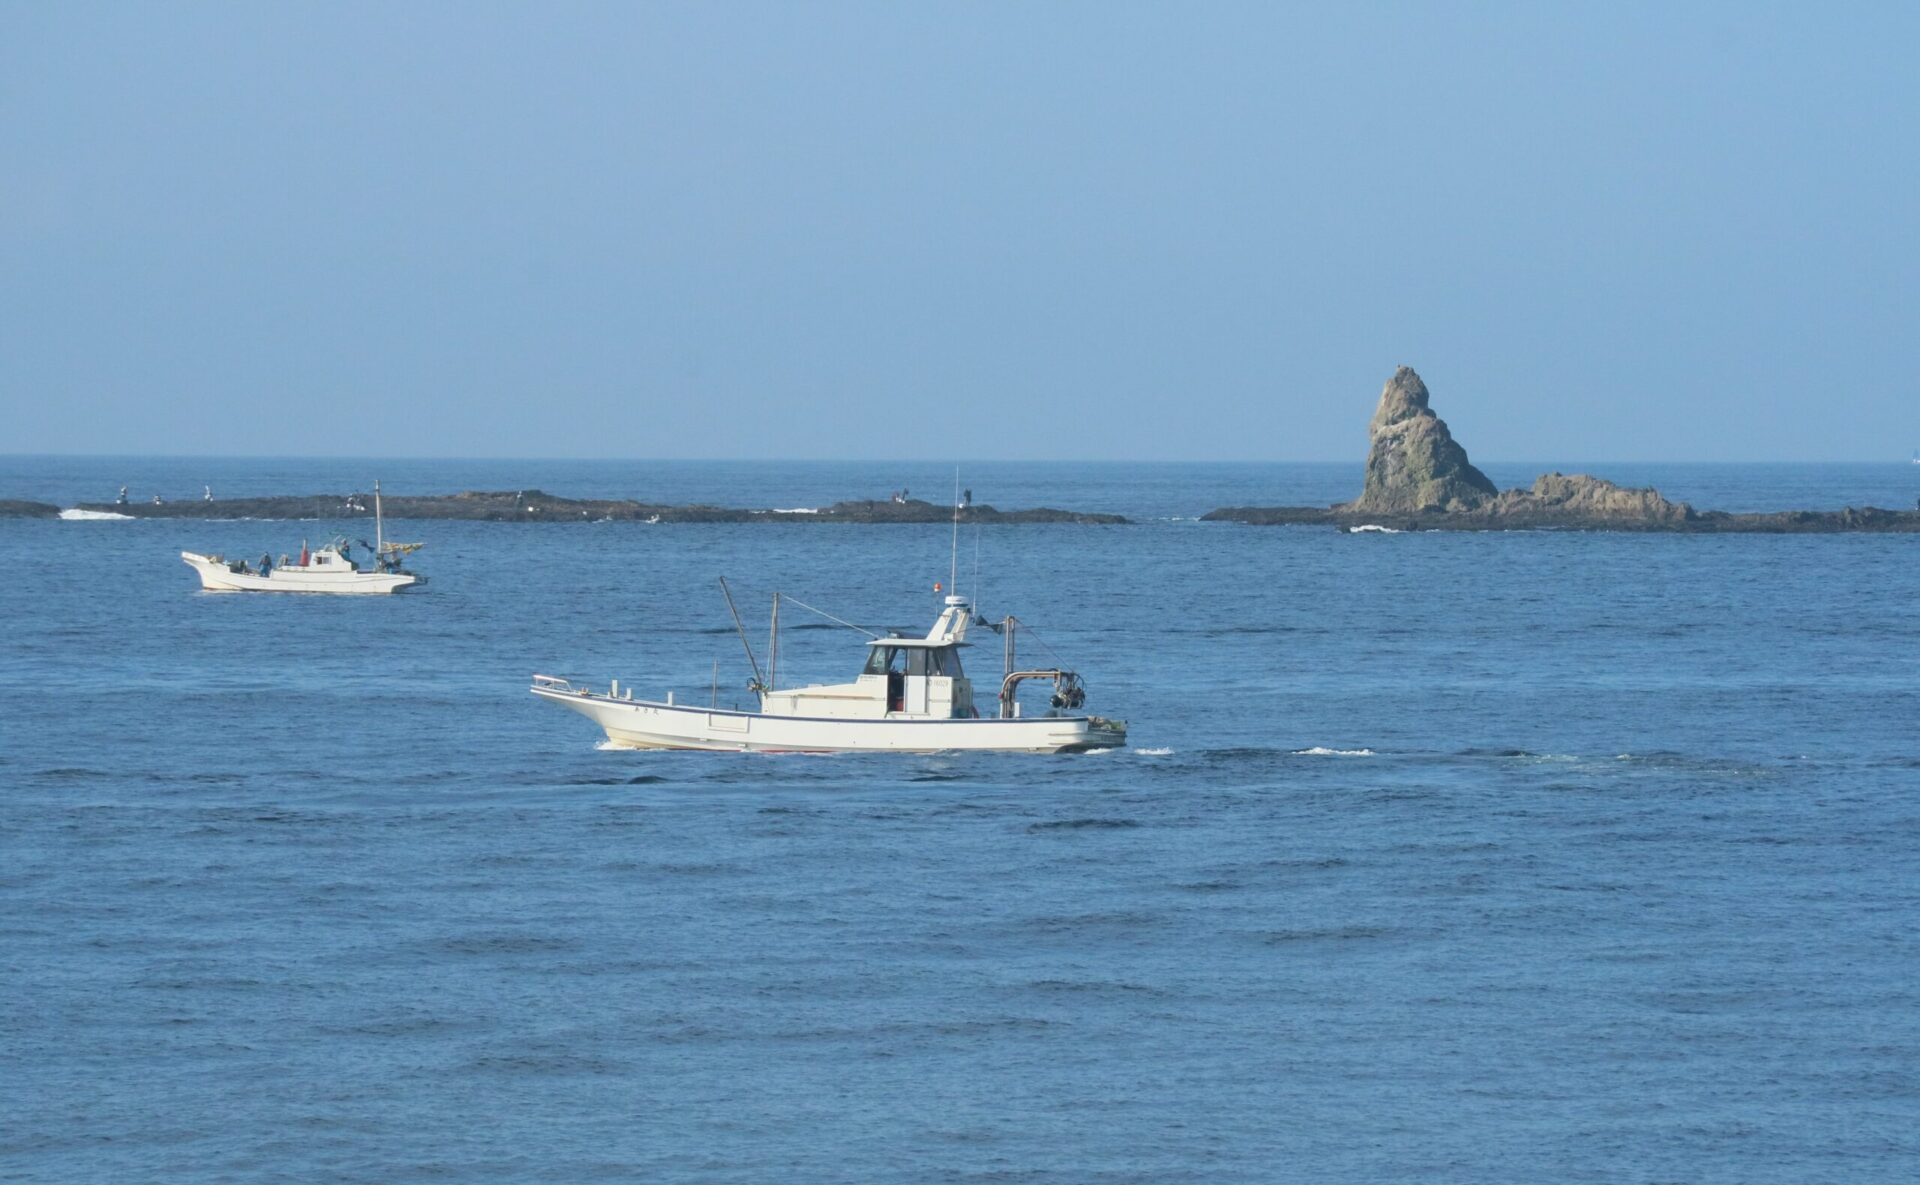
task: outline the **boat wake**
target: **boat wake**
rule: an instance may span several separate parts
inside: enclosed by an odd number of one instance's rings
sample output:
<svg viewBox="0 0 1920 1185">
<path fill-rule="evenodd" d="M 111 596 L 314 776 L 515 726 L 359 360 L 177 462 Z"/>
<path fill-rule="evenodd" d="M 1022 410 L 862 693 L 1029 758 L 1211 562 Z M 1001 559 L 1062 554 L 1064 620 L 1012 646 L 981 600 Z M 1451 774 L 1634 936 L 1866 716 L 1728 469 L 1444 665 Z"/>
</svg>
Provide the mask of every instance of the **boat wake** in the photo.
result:
<svg viewBox="0 0 1920 1185">
<path fill-rule="evenodd" d="M 1355 749 L 1339 749 L 1315 746 L 1311 748 L 1291 751 L 1293 756 L 1315 756 L 1360 757 L 1373 756 L 1377 755 L 1373 750 L 1365 748 Z"/>
</svg>

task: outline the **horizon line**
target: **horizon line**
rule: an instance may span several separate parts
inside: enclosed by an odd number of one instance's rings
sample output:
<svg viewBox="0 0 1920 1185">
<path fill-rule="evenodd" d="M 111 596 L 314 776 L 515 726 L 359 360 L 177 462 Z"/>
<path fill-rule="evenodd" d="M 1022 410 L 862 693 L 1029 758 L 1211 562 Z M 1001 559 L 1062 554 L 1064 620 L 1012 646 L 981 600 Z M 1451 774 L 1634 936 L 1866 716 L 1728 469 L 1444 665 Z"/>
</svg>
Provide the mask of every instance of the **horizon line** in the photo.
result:
<svg viewBox="0 0 1920 1185">
<path fill-rule="evenodd" d="M 679 464 L 732 464 L 1069 465 L 1365 465 L 1365 459 L 1256 458 L 975 458 L 763 457 L 717 456 L 683 457 L 476 454 L 391 454 L 358 458 L 369 463 L 469 462 Z M 1558 458 L 1485 458 L 1471 462 L 1476 466 L 1563 465 L 1851 465 L 1914 464 L 1913 459 L 1811 458 Z M 343 464 L 354 463 L 335 454 L 267 453 L 0 452 L 0 460 L 29 459 L 146 460 L 150 461 L 233 460 L 318 462 L 333 459 Z"/>
</svg>

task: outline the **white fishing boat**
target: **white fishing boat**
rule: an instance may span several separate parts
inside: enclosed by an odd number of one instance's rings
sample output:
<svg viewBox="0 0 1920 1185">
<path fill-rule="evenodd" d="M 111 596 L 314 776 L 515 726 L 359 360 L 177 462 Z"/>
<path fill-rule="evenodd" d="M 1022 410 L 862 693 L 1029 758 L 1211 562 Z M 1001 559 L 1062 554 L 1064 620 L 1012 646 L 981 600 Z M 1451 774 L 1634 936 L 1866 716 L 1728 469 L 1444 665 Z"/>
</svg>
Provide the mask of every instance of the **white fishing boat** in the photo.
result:
<svg viewBox="0 0 1920 1185">
<path fill-rule="evenodd" d="M 534 675 L 531 693 L 593 719 L 614 746 L 625 748 L 824 753 L 981 751 L 1059 753 L 1117 747 L 1126 741 L 1126 722 L 1077 713 L 1085 699 L 1084 686 L 1076 672 L 1058 668 L 1020 669 L 1015 661 L 1017 621 L 1010 616 L 991 626 L 1004 634 L 1004 668 L 996 699 L 987 712 L 981 710 L 960 659 L 974 611 L 966 597 L 946 596 L 943 611 L 925 637 L 877 637 L 867 643 L 868 655 L 860 674 L 852 682 L 776 689 L 779 597 L 776 593 L 768 675 L 764 680 L 743 629 L 740 636 L 755 674 L 749 689 L 759 697 L 757 712 L 719 707 L 716 687 L 708 705 L 677 703 L 671 691 L 664 700 L 637 699 L 615 681 L 602 693 L 554 676 Z M 1016 691 L 1029 680 L 1051 684 L 1046 710 L 1024 715 Z"/>
<path fill-rule="evenodd" d="M 426 583 L 426 577 L 403 569 L 404 559 L 424 544 L 385 541 L 379 484 L 375 483 L 376 543 L 361 545 L 371 552 L 371 566 L 363 569 L 353 558 L 352 541 L 340 536 L 314 551 L 303 544 L 297 558 L 282 554 L 276 564 L 269 555 L 262 555 L 257 565 L 246 561 L 185 551 L 180 556 L 198 575 L 205 591 L 325 593 L 329 594 L 389 594 Z"/>
</svg>

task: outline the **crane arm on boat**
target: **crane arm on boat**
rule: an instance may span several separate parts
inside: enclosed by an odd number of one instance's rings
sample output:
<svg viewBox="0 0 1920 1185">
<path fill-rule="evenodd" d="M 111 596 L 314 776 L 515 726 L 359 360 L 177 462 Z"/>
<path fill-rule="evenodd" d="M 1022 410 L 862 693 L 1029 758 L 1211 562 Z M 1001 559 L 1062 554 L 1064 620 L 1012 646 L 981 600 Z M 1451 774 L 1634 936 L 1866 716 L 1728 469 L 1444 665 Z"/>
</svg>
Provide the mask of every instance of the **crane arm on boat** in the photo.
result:
<svg viewBox="0 0 1920 1185">
<path fill-rule="evenodd" d="M 1077 673 L 1057 668 L 1020 670 L 1008 673 L 1004 678 L 999 696 L 999 714 L 1002 719 L 1012 717 L 1016 691 L 1021 682 L 1037 679 L 1051 679 L 1055 685 L 1049 703 L 1056 709 L 1077 709 L 1085 703 L 1085 687 Z"/>
</svg>

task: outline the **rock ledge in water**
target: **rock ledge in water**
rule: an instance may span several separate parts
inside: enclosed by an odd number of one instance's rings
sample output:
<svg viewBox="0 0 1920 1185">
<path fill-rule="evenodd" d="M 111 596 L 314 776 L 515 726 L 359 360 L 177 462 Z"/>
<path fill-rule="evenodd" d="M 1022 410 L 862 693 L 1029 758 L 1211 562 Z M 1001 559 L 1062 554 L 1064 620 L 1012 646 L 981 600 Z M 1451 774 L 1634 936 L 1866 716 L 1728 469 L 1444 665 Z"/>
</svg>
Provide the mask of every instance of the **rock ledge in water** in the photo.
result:
<svg viewBox="0 0 1920 1185">
<path fill-rule="evenodd" d="M 916 500 L 845 501 L 827 507 L 789 510 L 752 509 L 703 505 L 650 504 L 631 500 L 570 499 L 533 489 L 516 491 L 470 491 L 449 495 L 385 495 L 381 507 L 389 520 L 453 520 L 538 523 L 612 521 L 655 523 L 835 522 L 840 523 L 947 523 L 953 518 L 953 507 Z M 373 517 L 373 497 L 368 493 L 179 501 L 173 503 L 81 504 L 80 509 L 146 519 L 356 520 Z M 1003 511 L 988 505 L 972 505 L 959 511 L 961 523 L 1041 523 L 1120 524 L 1128 521 L 1123 516 L 1043 508 Z"/>
<path fill-rule="evenodd" d="M 58 518 L 61 509 L 53 505 L 33 501 L 0 499 L 0 518 Z"/>
<path fill-rule="evenodd" d="M 1370 428 L 1371 443 L 1362 495 L 1354 501 L 1327 507 L 1237 507 L 1212 510 L 1202 519 L 1264 525 L 1332 525 L 1347 530 L 1376 527 L 1398 530 L 1488 530 L 1543 529 L 1740 533 L 1920 532 L 1920 511 L 1893 511 L 1870 507 L 1832 512 L 1804 511 L 1746 514 L 1694 510 L 1688 503 L 1670 501 L 1651 488 L 1627 488 L 1597 477 L 1551 473 L 1538 477 L 1531 488 L 1500 491 L 1468 460 L 1466 452 L 1429 406 L 1429 392 L 1417 373 L 1403 365 L 1386 384 Z"/>
</svg>

